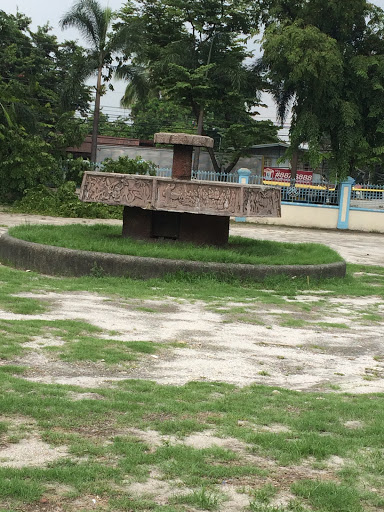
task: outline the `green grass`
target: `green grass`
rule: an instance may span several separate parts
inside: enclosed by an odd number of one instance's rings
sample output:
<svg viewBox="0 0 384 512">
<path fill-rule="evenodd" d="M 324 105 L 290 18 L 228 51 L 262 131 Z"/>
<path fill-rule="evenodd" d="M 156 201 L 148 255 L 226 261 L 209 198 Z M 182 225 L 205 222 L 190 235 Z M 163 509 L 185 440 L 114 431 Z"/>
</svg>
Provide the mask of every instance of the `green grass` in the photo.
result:
<svg viewBox="0 0 384 512">
<path fill-rule="evenodd" d="M 130 363 L 132 359 L 153 353 L 157 346 L 149 341 L 120 341 L 116 331 L 104 331 L 83 321 L 25 320 L 0 320 L 0 448 L 34 435 L 53 446 L 67 446 L 68 455 L 43 467 L 0 468 L 0 511 L 14 512 L 39 510 L 41 497 L 48 500 L 47 508 L 60 508 L 69 512 L 87 512 L 94 510 L 113 512 L 139 511 L 186 512 L 194 508 L 218 511 L 227 498 L 225 492 L 226 482 L 249 495 L 251 512 L 377 512 L 384 507 L 384 472 L 382 438 L 382 426 L 384 422 L 384 394 L 354 395 L 332 393 L 333 383 L 322 393 L 297 392 L 256 385 L 240 388 L 225 383 L 193 382 L 183 386 L 168 386 L 142 380 L 123 380 L 112 386 L 93 389 L 31 382 L 23 379 L 25 369 L 11 363 L 13 358 L 23 354 L 26 342 L 34 338 L 64 340 L 64 346 L 43 349 L 70 363 L 93 361 L 109 365 Z M 300 295 L 316 295 L 324 307 L 323 289 L 328 291 L 327 297 L 377 296 L 384 300 L 384 268 L 374 268 L 376 276 L 354 275 L 357 269 L 373 273 L 373 268 L 349 265 L 346 279 L 315 280 L 275 278 L 261 284 L 230 280 L 222 283 L 211 276 L 195 277 L 181 274 L 176 277 L 146 281 L 102 277 L 52 278 L 0 266 L 0 308 L 20 312 L 18 293 L 92 291 L 136 306 L 135 299 L 163 300 L 164 296 L 190 300 L 204 300 L 216 311 L 229 302 L 235 304 L 244 301 L 257 311 L 258 304 L 286 305 L 296 313 L 303 312 L 299 299 L 293 304 L 286 301 Z M 175 500 L 171 487 L 164 505 L 157 504 L 155 497 L 137 497 L 129 492 L 128 483 L 144 482 L 153 474 L 177 488 L 181 495 Z M 243 450 L 217 447 L 199 448 L 187 444 L 188 435 L 207 432 L 223 438 L 234 438 L 243 443 Z M 49 311 L 49 301 L 23 297 L 24 315 Z M 295 498 L 286 506 L 276 506 L 273 501 L 281 493 L 292 493 Z M 153 444 L 131 429 L 155 432 L 161 442 Z M 338 456 L 345 462 L 338 470 L 329 465 L 329 457 Z M 239 318 L 248 313 L 245 306 L 233 305 L 233 314 Z M 286 426 L 286 431 L 272 432 L 257 427 L 277 425 Z M 83 393 L 96 393 L 99 399 L 73 400 Z M 309 304 L 304 313 L 318 314 L 318 302 Z M 143 311 L 149 313 L 161 311 L 156 305 L 150 308 L 140 305 Z M 93 506 L 91 499 L 98 495 L 103 506 Z M 347 422 L 359 422 L 360 428 L 348 428 Z M 226 306 L 223 315 L 231 315 L 232 307 Z M 378 352 L 375 359 L 380 363 L 384 356 Z M 371 372 L 367 378 L 380 378 Z M 317 471 L 313 477 L 310 472 L 313 466 Z"/>
<path fill-rule="evenodd" d="M 272 394 L 273 389 L 266 386 L 252 386 L 240 389 L 227 384 L 213 383 L 191 383 L 181 387 L 158 385 L 152 382 L 131 380 L 123 381 L 113 388 L 84 389 L 75 387 L 32 383 L 11 375 L 3 366 L 0 370 L 0 393 L 2 416 L 8 424 L 0 433 L 3 445 L 8 442 L 9 426 L 13 424 L 13 436 L 21 425 L 13 422 L 13 417 L 36 421 L 33 427 L 45 441 L 54 446 L 67 445 L 69 455 L 42 468 L 0 469 L 0 506 L 22 511 L 21 503 L 34 505 L 51 489 L 68 486 L 71 498 L 57 497 L 70 511 L 70 501 L 83 496 L 102 496 L 110 505 L 110 511 L 139 510 L 157 510 L 155 502 L 150 500 L 142 501 L 144 509 L 136 508 L 137 498 L 130 497 L 124 489 L 124 481 L 145 481 L 154 469 L 166 481 L 185 491 L 175 500 L 172 491 L 168 494 L 170 510 L 183 511 L 192 506 L 207 510 L 220 509 L 220 503 L 226 499 L 224 482 L 233 482 L 249 496 L 252 510 L 275 511 L 309 510 L 322 512 L 378 510 L 383 501 L 380 484 L 384 477 L 382 453 L 382 426 L 384 419 L 384 396 L 379 394 L 364 396 L 324 394 L 320 403 L 317 394 L 280 390 L 280 394 Z M 242 453 L 214 446 L 202 449 L 184 445 L 184 436 L 206 430 L 213 431 L 221 437 L 234 437 L 245 443 Z M 154 430 L 165 437 L 162 444 L 153 446 L 132 434 L 121 435 L 132 427 Z M 319 479 L 319 471 L 313 479 L 295 476 L 298 467 L 309 460 L 323 464 L 325 480 Z M 270 501 L 282 491 L 293 493 L 299 501 L 287 507 L 274 507 Z M 335 481 L 329 481 L 328 458 L 335 455 L 346 460 L 343 470 L 334 473 Z M 252 425 L 272 425 L 277 423 L 286 426 L 287 432 L 276 433 L 255 430 Z M 73 390 L 79 393 L 93 391 L 102 396 L 102 400 L 71 400 Z M 351 429 L 343 425 L 348 421 L 361 421 L 361 429 Z M 292 475 L 287 483 L 282 476 L 288 472 Z M 308 474 L 308 466 L 302 465 L 302 474 Z M 176 435 L 177 442 L 167 439 L 168 435 Z M 368 485 L 378 491 L 365 492 Z M 251 455 L 257 455 L 257 462 L 252 462 Z"/>
<path fill-rule="evenodd" d="M 303 480 L 293 485 L 293 491 L 299 496 L 306 498 L 311 505 L 319 510 L 326 512 L 362 512 L 364 509 L 361 502 L 361 495 L 356 489 L 352 489 L 348 486 L 332 482 L 325 482 L 309 480 Z"/>
<path fill-rule="evenodd" d="M 149 341 L 123 341 L 106 338 L 102 334 L 110 335 L 109 331 L 105 333 L 100 329 L 88 323 L 80 321 L 60 320 L 49 321 L 45 320 L 0 320 L 0 359 L 8 360 L 25 352 L 24 344 L 36 337 L 45 339 L 46 345 L 45 349 L 65 361 L 71 362 L 76 361 L 89 361 L 94 362 L 101 361 L 107 364 L 120 364 L 126 362 L 138 360 L 139 354 L 154 354 L 162 347 L 169 346 L 165 344 L 160 345 Z M 58 339 L 64 342 L 63 346 L 54 346 L 54 341 Z"/>
<path fill-rule="evenodd" d="M 32 242 L 81 250 L 147 257 L 213 262 L 282 265 L 299 264 L 312 264 L 331 263 L 343 260 L 334 250 L 319 244 L 295 244 L 256 240 L 240 237 L 231 237 L 227 248 L 203 247 L 198 247 L 192 244 L 162 241 L 152 242 L 137 241 L 121 238 L 121 226 L 97 225 L 87 226 L 80 224 L 75 225 L 58 226 L 44 225 L 22 225 L 9 229 L 11 236 Z"/>
<path fill-rule="evenodd" d="M 200 489 L 188 494 L 174 498 L 174 503 L 178 503 L 187 504 L 203 510 L 217 510 L 220 502 L 220 498 L 215 494 L 209 491 L 203 487 Z"/>
<path fill-rule="evenodd" d="M 186 273 L 174 274 L 161 279 L 141 280 L 106 277 L 55 278 L 43 276 L 34 272 L 25 272 L 12 269 L 4 266 L 0 266 L 0 307 L 9 311 L 22 314 L 38 314 L 50 309 L 50 301 L 17 296 L 21 293 L 40 292 L 68 292 L 93 290 L 93 292 L 129 300 L 134 299 L 161 299 L 165 296 L 176 299 L 201 300 L 216 303 L 229 300 L 233 302 L 256 301 L 266 304 L 287 304 L 286 298 L 306 293 L 318 295 L 320 303 L 324 298 L 322 290 L 327 290 L 327 297 L 352 296 L 376 296 L 384 301 L 384 269 L 380 267 L 364 267 L 360 265 L 348 265 L 346 278 L 340 278 L 311 280 L 309 285 L 305 279 L 282 276 L 271 277 L 261 283 L 241 281 L 234 278 L 219 279 L 212 275 L 193 275 Z M 367 275 L 355 275 L 357 270 L 377 273 L 380 277 Z"/>
</svg>

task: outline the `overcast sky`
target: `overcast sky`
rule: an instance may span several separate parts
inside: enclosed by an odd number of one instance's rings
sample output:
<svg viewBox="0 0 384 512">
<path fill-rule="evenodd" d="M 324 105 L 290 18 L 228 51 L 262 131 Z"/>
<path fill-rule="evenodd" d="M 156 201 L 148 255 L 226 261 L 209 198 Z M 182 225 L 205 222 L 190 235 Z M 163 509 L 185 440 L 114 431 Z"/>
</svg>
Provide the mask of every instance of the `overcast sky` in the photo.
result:
<svg viewBox="0 0 384 512">
<path fill-rule="evenodd" d="M 73 3 L 73 0 L 0 0 L 0 9 L 4 10 L 5 12 L 15 14 L 17 9 L 32 19 L 32 28 L 48 23 L 52 28 L 54 33 L 60 41 L 72 39 L 79 40 L 79 44 L 85 44 L 80 41 L 79 34 L 75 29 L 67 29 L 63 31 L 59 28 L 59 21 L 63 15 L 67 12 Z M 107 93 L 102 99 L 103 111 L 112 117 L 126 114 L 124 110 L 119 109 L 120 100 L 123 94 L 125 86 L 122 81 L 114 82 L 115 91 Z M 276 117 L 276 112 L 271 99 L 263 98 L 270 106 L 266 109 L 260 109 L 260 113 L 263 118 L 268 117 L 275 121 Z M 121 0 L 100 0 L 101 5 L 108 6 L 114 10 L 119 10 L 124 2 Z M 372 0 L 372 3 L 384 9 L 384 0 Z M 338 0 L 344 4 L 348 9 L 348 0 Z"/>
</svg>

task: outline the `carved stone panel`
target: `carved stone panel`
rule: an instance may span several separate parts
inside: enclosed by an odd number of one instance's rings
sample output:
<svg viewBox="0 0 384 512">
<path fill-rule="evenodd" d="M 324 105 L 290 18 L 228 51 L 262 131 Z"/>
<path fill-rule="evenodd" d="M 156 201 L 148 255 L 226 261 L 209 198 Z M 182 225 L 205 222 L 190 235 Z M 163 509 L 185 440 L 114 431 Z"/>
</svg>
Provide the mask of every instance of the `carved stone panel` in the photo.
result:
<svg viewBox="0 0 384 512">
<path fill-rule="evenodd" d="M 280 190 L 273 187 L 227 183 L 176 180 L 165 178 L 108 173 L 86 172 L 84 176 L 79 199 L 86 202 L 100 202 L 112 205 L 120 205 L 133 206 L 155 210 L 184 212 L 219 216 L 276 217 L 281 217 L 280 196 Z"/>
<path fill-rule="evenodd" d="M 122 205 L 137 206 L 143 208 L 151 208 L 153 192 L 153 177 L 108 173 L 85 172 L 79 198 L 85 202 L 99 202 L 111 205 Z"/>
</svg>

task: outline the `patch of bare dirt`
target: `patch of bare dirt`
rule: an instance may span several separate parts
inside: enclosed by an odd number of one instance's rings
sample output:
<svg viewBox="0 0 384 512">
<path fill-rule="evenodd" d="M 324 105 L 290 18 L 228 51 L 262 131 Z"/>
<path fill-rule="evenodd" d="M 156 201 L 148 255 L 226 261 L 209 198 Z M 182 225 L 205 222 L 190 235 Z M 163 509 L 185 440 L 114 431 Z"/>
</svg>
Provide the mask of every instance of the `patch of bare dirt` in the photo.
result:
<svg viewBox="0 0 384 512">
<path fill-rule="evenodd" d="M 257 316 L 263 319 L 265 325 L 234 321 L 227 324 L 225 314 L 207 309 L 204 302 L 175 301 L 167 298 L 161 301 L 120 301 L 92 293 L 49 293 L 23 294 L 24 296 L 48 300 L 51 309 L 43 314 L 26 316 L 0 310 L 0 319 L 58 319 L 83 320 L 104 329 L 117 331 L 112 338 L 124 341 L 148 340 L 157 343 L 182 342 L 178 348 L 164 350 L 156 357 L 146 356 L 133 365 L 108 367 L 103 363 L 68 363 L 54 359 L 44 348 L 55 343 L 51 337 L 34 338 L 26 347 L 31 350 L 13 362 L 28 367 L 25 378 L 37 382 L 71 384 L 86 387 L 110 386 L 119 379 L 138 378 L 153 380 L 159 383 L 181 385 L 191 381 L 222 381 L 241 386 L 257 383 L 297 390 L 325 390 L 336 386 L 342 391 L 358 393 L 380 392 L 384 390 L 384 363 L 377 357 L 383 353 L 384 321 L 363 325 L 356 320 L 366 308 L 382 302 L 376 297 L 338 299 L 322 296 L 323 300 L 313 312 L 302 311 L 292 303 L 276 306 L 257 303 Z M 280 325 L 282 321 L 293 316 L 306 321 L 306 327 L 289 327 Z M 242 304 L 250 309 L 250 316 L 256 304 Z M 346 308 L 349 316 L 340 313 L 340 308 Z M 347 325 L 348 329 L 338 328 L 339 323 Z"/>
<path fill-rule="evenodd" d="M 51 447 L 36 436 L 30 436 L 17 443 L 11 444 L 3 448 L 0 448 L 0 466 L 13 468 L 34 467 L 42 467 L 49 463 L 59 459 L 68 455 L 67 449 L 65 446 L 55 447 Z"/>
<path fill-rule="evenodd" d="M 74 401 L 87 400 L 104 400 L 105 398 L 101 395 L 97 393 L 89 392 L 82 393 L 70 392 L 68 395 L 70 399 Z"/>
<path fill-rule="evenodd" d="M 135 482 L 127 485 L 127 491 L 135 497 L 140 499 L 147 498 L 153 500 L 158 505 L 167 505 L 171 497 L 185 494 L 191 490 L 187 488 L 179 481 L 171 481 L 163 479 L 163 476 L 156 470 L 152 470 L 147 480 L 143 482 Z"/>
</svg>

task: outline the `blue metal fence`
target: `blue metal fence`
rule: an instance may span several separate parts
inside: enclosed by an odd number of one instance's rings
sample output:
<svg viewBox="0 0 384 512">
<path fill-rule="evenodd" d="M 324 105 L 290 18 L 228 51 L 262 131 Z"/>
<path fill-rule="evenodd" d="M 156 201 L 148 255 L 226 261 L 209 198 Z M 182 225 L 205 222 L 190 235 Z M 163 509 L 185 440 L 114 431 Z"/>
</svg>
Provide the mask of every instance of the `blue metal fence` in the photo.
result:
<svg viewBox="0 0 384 512">
<path fill-rule="evenodd" d="M 384 209 L 384 185 L 360 184 L 356 184 L 352 186 L 351 197 L 351 207 L 355 208 L 372 209 Z"/>
<path fill-rule="evenodd" d="M 261 176 L 251 174 L 249 177 L 249 184 L 254 185 L 266 185 L 281 188 L 281 197 L 283 202 L 328 205 L 339 205 L 339 187 L 337 184 L 324 182 L 320 183 L 304 184 L 293 180 L 288 182 L 282 181 L 275 181 L 266 179 Z M 371 209 L 384 209 L 384 186 L 368 184 L 356 184 L 352 186 L 351 199 L 351 206 L 355 207 Z M 197 171 L 192 171 L 192 179 L 217 182 L 238 183 L 239 179 L 237 172 L 228 173 L 199 170 Z M 157 176 L 162 177 L 171 177 L 172 172 L 170 168 L 161 168 L 157 170 Z"/>
<path fill-rule="evenodd" d="M 264 185 L 273 186 L 281 188 L 282 196 L 282 201 L 289 202 L 312 203 L 317 204 L 334 205 L 338 205 L 338 189 L 335 184 L 327 183 L 308 185 L 293 182 L 278 182 L 264 179 L 260 176 L 256 175 L 249 175 L 249 184 L 256 185 Z M 239 183 L 239 178 L 237 172 L 228 173 L 198 170 L 199 171 L 192 171 L 192 179 L 208 181 L 234 183 Z M 157 176 L 162 177 L 171 177 L 171 169 L 166 168 L 162 168 L 157 170 Z"/>
<path fill-rule="evenodd" d="M 226 173 L 222 172 L 206 171 L 199 170 L 197 171 L 192 171 L 192 179 L 208 181 L 222 182 L 235 183 L 239 183 L 239 178 L 237 173 Z"/>
<path fill-rule="evenodd" d="M 352 189 L 351 199 L 362 200 L 384 200 L 384 186 L 368 184 L 355 184 Z"/>
</svg>

